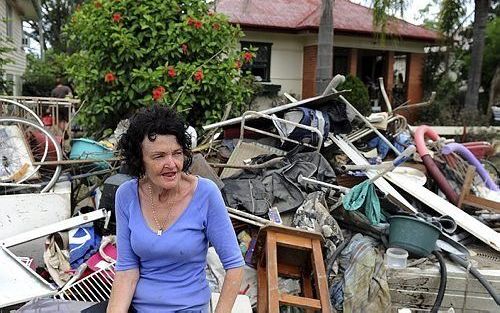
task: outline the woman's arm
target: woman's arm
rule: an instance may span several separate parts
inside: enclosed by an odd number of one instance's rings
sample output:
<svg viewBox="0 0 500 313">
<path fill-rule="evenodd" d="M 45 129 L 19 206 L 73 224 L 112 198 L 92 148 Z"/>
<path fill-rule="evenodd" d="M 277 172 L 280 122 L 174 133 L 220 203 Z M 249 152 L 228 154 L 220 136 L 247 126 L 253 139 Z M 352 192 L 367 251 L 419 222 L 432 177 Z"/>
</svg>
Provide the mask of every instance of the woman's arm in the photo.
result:
<svg viewBox="0 0 500 313">
<path fill-rule="evenodd" d="M 133 297 L 138 279 L 139 279 L 139 269 L 134 268 L 129 270 L 123 271 L 116 271 L 112 288 L 111 296 L 108 305 L 106 313 L 127 313 Z"/>
<path fill-rule="evenodd" d="M 227 269 L 220 297 L 216 307 L 215 313 L 230 313 L 234 304 L 234 302 L 238 294 L 242 280 L 243 276 L 243 267 L 239 267 L 235 268 Z"/>
</svg>

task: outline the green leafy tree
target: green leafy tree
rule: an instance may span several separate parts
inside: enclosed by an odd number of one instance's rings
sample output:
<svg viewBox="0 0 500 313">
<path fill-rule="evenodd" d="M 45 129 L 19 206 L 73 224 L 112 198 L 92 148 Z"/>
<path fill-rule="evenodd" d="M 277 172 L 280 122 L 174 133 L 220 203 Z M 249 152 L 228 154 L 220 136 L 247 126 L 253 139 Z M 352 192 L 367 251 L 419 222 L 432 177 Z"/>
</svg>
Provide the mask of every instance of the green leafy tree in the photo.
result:
<svg viewBox="0 0 500 313">
<path fill-rule="evenodd" d="M 67 29 L 68 38 L 74 52 L 68 57 L 67 69 L 79 97 L 85 102 L 80 115 L 82 124 L 95 133 L 114 126 L 138 107 L 149 105 L 155 102 L 174 107 L 185 115 L 189 123 L 196 126 L 217 121 L 223 114 L 226 104 L 231 102 L 236 111 L 251 97 L 253 77 L 241 75 L 241 66 L 253 60 L 253 51 L 239 51 L 238 43 L 242 33 L 238 27 L 230 25 L 225 16 L 209 12 L 204 0 L 150 0 L 146 1 L 128 0 L 97 0 L 87 2 L 74 13 Z"/>
<path fill-rule="evenodd" d="M 66 39 L 63 35 L 63 28 L 68 23 L 71 16 L 75 9 L 85 1 L 83 0 L 41 0 L 40 3 L 43 34 L 44 39 L 44 43 L 40 43 L 39 33 L 40 29 L 37 21 L 26 21 L 30 26 L 32 31 L 28 34 L 33 40 L 37 41 L 43 46 L 44 50 L 51 48 L 58 52 L 65 52 L 67 49 L 67 44 Z"/>
<path fill-rule="evenodd" d="M 66 56 L 63 54 L 56 53 L 53 49 L 47 51 L 44 59 L 39 58 L 39 56 L 32 54 L 27 54 L 27 67 L 23 79 L 23 95 L 28 96 L 34 96 L 49 97 L 52 89 L 55 87 L 56 79 L 65 77 L 65 73 L 64 64 Z"/>
</svg>

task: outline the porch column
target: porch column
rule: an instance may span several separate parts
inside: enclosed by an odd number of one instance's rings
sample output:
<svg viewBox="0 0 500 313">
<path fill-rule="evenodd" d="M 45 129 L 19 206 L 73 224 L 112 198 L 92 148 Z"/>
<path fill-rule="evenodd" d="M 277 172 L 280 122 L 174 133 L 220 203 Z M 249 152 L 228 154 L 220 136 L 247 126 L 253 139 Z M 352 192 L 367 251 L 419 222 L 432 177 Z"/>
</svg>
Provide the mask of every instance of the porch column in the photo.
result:
<svg viewBox="0 0 500 313">
<path fill-rule="evenodd" d="M 386 74 L 384 78 L 385 86 L 387 92 L 390 98 L 392 98 L 392 90 L 394 86 L 394 55 L 395 55 L 394 51 L 388 51 L 387 54 L 387 63 Z"/>
<path fill-rule="evenodd" d="M 312 46 L 305 46 L 303 52 L 303 66 L 302 89 L 302 98 L 304 99 L 316 96 L 316 74 L 317 52 L 317 44 Z"/>
<path fill-rule="evenodd" d="M 357 76 L 357 72 L 358 54 L 358 49 L 356 48 L 351 48 L 349 54 L 348 64 L 349 68 L 349 74 L 352 76 Z"/>
<path fill-rule="evenodd" d="M 421 81 L 424 63 L 424 59 L 425 55 L 422 53 L 411 53 L 409 56 L 409 63 L 407 77 L 407 87 L 408 85 L 407 94 L 407 99 L 410 104 L 415 103 L 421 102 L 423 98 L 423 87 Z"/>
</svg>

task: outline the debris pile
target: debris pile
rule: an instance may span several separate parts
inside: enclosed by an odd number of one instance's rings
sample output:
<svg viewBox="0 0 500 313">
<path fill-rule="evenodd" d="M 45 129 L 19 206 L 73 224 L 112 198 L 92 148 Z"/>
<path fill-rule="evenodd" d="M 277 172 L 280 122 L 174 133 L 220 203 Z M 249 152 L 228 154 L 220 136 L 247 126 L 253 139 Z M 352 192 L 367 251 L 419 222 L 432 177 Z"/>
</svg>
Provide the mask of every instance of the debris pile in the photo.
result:
<svg viewBox="0 0 500 313">
<path fill-rule="evenodd" d="M 499 155 L 496 147 L 488 142 L 456 142 L 429 126 L 410 127 L 402 116 L 387 103 L 388 111 L 365 117 L 348 100 L 348 91 L 335 90 L 342 77 L 336 76 L 322 96 L 297 101 L 289 96 L 290 103 L 258 112 L 248 111 L 241 116 L 204 126 L 207 135 L 195 142 L 192 173 L 211 179 L 221 190 L 246 263 L 244 281 L 241 287 L 238 312 L 279 312 L 296 312 L 292 307 L 330 312 L 386 312 L 396 309 L 416 310 L 496 311 L 500 304 L 500 267 L 500 208 L 499 173 L 495 163 L 488 160 Z M 113 136 L 100 143 L 90 139 L 65 137 L 69 125 L 56 137 L 36 114 L 28 112 L 24 117 L 4 116 L 0 117 L 0 178 L 2 205 L 0 212 L 1 276 L 0 307 L 26 303 L 18 312 L 26 312 L 41 305 L 85 307 L 108 299 L 113 281 L 116 255 L 115 238 L 114 196 L 118 186 L 131 178 L 112 149 L 127 123 L 121 123 Z M 224 278 L 224 271 L 215 251 L 209 248 L 206 272 L 215 302 Z"/>
</svg>

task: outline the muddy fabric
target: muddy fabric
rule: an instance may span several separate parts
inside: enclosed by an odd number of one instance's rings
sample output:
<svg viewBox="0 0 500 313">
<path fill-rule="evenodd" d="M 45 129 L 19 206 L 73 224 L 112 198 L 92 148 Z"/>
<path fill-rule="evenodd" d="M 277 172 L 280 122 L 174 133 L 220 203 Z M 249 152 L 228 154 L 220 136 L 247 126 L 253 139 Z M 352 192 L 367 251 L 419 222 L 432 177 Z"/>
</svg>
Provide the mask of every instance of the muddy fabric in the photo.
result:
<svg viewBox="0 0 500 313">
<path fill-rule="evenodd" d="M 71 267 L 69 261 L 69 253 L 66 245 L 63 240 L 57 238 L 57 237 L 61 238 L 60 234 L 56 233 L 47 238 L 46 243 L 47 247 L 43 255 L 43 259 L 49 273 L 56 284 L 61 287 L 72 277 L 71 272 Z"/>
<path fill-rule="evenodd" d="M 225 186 L 222 191 L 227 205 L 234 208 L 245 210 L 253 214 L 260 216 L 267 214 L 269 208 L 275 206 L 280 212 L 284 212 L 294 210 L 300 206 L 304 201 L 306 188 L 298 183 L 298 177 L 301 175 L 329 182 L 335 180 L 335 173 L 327 161 L 318 152 L 307 152 L 305 153 L 299 153 L 293 156 L 285 158 L 280 162 L 269 168 L 254 170 L 246 170 L 223 180 Z M 258 161 L 266 159 L 261 157 L 257 157 Z"/>
<path fill-rule="evenodd" d="M 371 238 L 357 233 L 351 240 L 347 247 L 341 253 L 339 260 L 339 267 L 343 270 L 343 274 L 337 276 L 331 290 L 334 292 L 331 295 L 332 303 L 336 309 L 354 313 L 369 312 L 390 312 L 391 308 L 391 300 L 384 262 L 382 254 L 376 247 L 376 242 Z"/>
<path fill-rule="evenodd" d="M 322 234 L 325 239 L 324 245 L 327 251 L 325 256 L 326 264 L 330 263 L 331 258 L 337 247 L 344 239 L 343 238 L 342 232 L 336 220 L 329 213 L 326 205 L 324 192 L 318 191 L 308 194 L 303 204 L 297 210 L 293 218 L 292 225 L 305 230 L 318 232 Z"/>
</svg>

